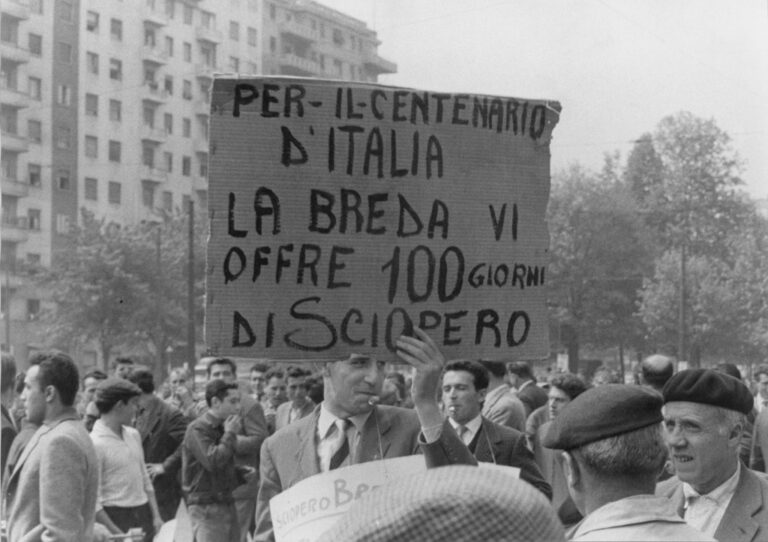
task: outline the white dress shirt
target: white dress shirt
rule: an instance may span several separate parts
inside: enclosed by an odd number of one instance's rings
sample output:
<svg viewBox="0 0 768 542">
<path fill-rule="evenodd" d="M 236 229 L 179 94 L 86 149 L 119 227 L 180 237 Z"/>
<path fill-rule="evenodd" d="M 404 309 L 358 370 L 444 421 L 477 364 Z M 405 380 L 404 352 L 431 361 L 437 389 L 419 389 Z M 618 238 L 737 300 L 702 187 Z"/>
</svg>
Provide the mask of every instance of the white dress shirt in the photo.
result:
<svg viewBox="0 0 768 542">
<path fill-rule="evenodd" d="M 473 440 L 480 429 L 482 424 L 482 415 L 478 414 L 477 416 L 465 424 L 459 424 L 449 417 L 449 421 L 450 423 L 459 435 L 465 445 L 469 446 L 469 445 Z M 463 426 L 466 429 L 463 431 L 459 428 Z"/>
<path fill-rule="evenodd" d="M 326 407 L 325 402 L 323 402 L 320 409 L 317 427 L 317 433 L 318 443 L 317 450 L 321 471 L 326 473 L 330 468 L 330 463 L 333 456 L 344 443 L 339 432 L 339 428 L 343 427 L 343 420 L 332 414 Z M 363 427 L 372 411 L 371 411 L 348 418 L 352 422 L 346 433 L 349 445 L 349 454 L 340 466 L 347 466 L 355 463 L 355 453 Z"/>
<path fill-rule="evenodd" d="M 707 494 L 701 495 L 687 483 L 683 483 L 683 491 L 685 498 L 685 511 L 684 518 L 686 522 L 693 527 L 710 536 L 714 535 L 735 492 L 739 479 L 741 467 L 739 462 L 735 473 L 722 484 Z"/>
</svg>

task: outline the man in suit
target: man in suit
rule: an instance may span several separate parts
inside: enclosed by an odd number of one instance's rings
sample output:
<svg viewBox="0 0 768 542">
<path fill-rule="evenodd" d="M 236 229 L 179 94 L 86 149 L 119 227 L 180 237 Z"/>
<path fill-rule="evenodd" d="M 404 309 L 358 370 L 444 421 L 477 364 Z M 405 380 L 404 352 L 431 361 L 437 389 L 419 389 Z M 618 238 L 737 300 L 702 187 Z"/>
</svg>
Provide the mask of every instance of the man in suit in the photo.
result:
<svg viewBox="0 0 768 542">
<path fill-rule="evenodd" d="M 428 467 L 456 463 L 474 464 L 475 460 L 449 425 L 445 423 L 436 399 L 444 358 L 430 338 L 421 329 L 415 329 L 416 338 L 401 336 L 396 342 L 398 356 L 415 368 L 413 391 L 415 411 L 396 407 L 376 405 L 383 384 L 385 362 L 366 354 L 353 353 L 346 359 L 325 363 L 322 369 L 324 384 L 324 400 L 311 415 L 283 428 L 267 439 L 262 447 L 260 468 L 261 478 L 256 515 L 256 541 L 274 540 L 269 504 L 272 497 L 310 476 L 342 466 L 382 459 L 416 454 L 421 444 Z"/>
<path fill-rule="evenodd" d="M 8 538 L 10 542 L 22 540 L 60 540 L 83 541 L 92 539 L 98 491 L 98 469 L 95 451 L 89 435 L 83 426 L 73 405 L 79 386 L 79 377 L 76 365 L 67 355 L 59 352 L 41 352 L 33 356 L 26 374 L 23 396 L 28 421 L 43 424 L 31 438 L 11 472 L 7 488 L 8 518 Z"/>
<path fill-rule="evenodd" d="M 516 388 L 517 392 L 517 398 L 524 404 L 526 419 L 535 410 L 546 404 L 548 399 L 547 392 L 538 386 L 528 363 L 526 362 L 512 362 L 507 365 L 508 376 L 512 387 Z"/>
<path fill-rule="evenodd" d="M 676 373 L 663 388 L 665 438 L 677 475 L 657 485 L 656 494 L 671 498 L 679 513 L 689 525 L 718 540 L 739 541 L 768 540 L 768 480 L 748 469 L 739 459 L 739 445 L 745 417 L 753 408 L 753 398 L 748 389 L 742 382 L 730 376 L 706 369 L 690 369 Z"/>
<path fill-rule="evenodd" d="M 495 423 L 521 431 L 525 431 L 526 417 L 525 407 L 505 381 L 506 369 L 505 364 L 499 361 L 481 360 L 478 362 L 487 370 L 488 378 L 488 386 L 482 408 L 483 417 Z"/>
<path fill-rule="evenodd" d="M 275 417 L 275 423 L 276 431 L 287 425 L 312 413 L 315 407 L 315 403 L 308 397 L 307 392 L 306 378 L 310 373 L 303 369 L 296 367 L 288 369 L 286 382 L 288 401 L 278 406 Z"/>
<path fill-rule="evenodd" d="M 138 400 L 138 406 L 135 423 L 135 427 L 141 435 L 144 457 L 154 489 L 161 516 L 164 521 L 169 521 L 175 517 L 181 497 L 181 489 L 178 477 L 181 464 L 181 447 L 187 426 L 187 422 L 181 411 L 171 406 L 154 394 L 155 388 L 152 373 L 147 369 L 138 369 L 131 373 L 129 380 L 138 386 L 142 393 Z"/>
<path fill-rule="evenodd" d="M 520 478 L 538 489 L 551 500 L 552 494 L 551 486 L 544 480 L 531 452 L 527 447 L 524 434 L 515 429 L 495 423 L 485 418 L 481 413 L 488 386 L 488 372 L 483 365 L 476 362 L 460 360 L 447 363 L 442 380 L 442 400 L 449 422 L 478 461 L 520 468 Z"/>
</svg>

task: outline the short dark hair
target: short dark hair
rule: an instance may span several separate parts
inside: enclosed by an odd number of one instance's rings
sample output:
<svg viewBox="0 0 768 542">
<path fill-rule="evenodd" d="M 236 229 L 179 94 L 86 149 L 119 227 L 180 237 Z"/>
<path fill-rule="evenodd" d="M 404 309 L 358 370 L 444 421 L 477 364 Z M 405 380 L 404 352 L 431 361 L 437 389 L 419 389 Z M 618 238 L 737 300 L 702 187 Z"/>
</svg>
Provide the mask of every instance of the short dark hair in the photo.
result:
<svg viewBox="0 0 768 542">
<path fill-rule="evenodd" d="M 16 375 L 14 385 L 14 390 L 16 394 L 21 394 L 24 390 L 24 382 L 26 374 L 23 370 Z"/>
<path fill-rule="evenodd" d="M 477 361 L 481 365 L 492 375 L 497 378 L 503 378 L 506 373 L 506 367 L 504 362 L 499 361 L 487 360 L 483 360 L 481 359 Z"/>
<path fill-rule="evenodd" d="M 229 366 L 234 377 L 238 376 L 237 375 L 237 368 L 235 363 L 232 359 L 225 357 L 213 357 L 208 361 L 207 368 L 207 377 L 210 378 L 213 365 L 227 365 Z"/>
<path fill-rule="evenodd" d="M 265 363 L 261 362 L 257 362 L 252 365 L 250 369 L 250 372 L 260 372 L 265 373 L 269 370 L 269 366 Z"/>
<path fill-rule="evenodd" d="M 17 369 L 15 359 L 11 353 L 2 353 L 0 360 L 0 388 L 3 393 L 13 389 Z"/>
<path fill-rule="evenodd" d="M 322 377 L 318 376 L 309 376 L 305 382 L 308 391 L 308 395 L 312 400 L 315 404 L 319 404 L 323 402 L 324 396 L 324 381 Z"/>
<path fill-rule="evenodd" d="M 268 383 L 271 378 L 278 378 L 282 379 L 286 377 L 285 376 L 284 372 L 280 369 L 276 368 L 271 368 L 265 375 L 265 381 Z"/>
<path fill-rule="evenodd" d="M 142 368 L 143 369 L 134 370 L 129 377 L 128 380 L 138 386 L 143 393 L 153 393 L 155 389 L 154 381 L 152 372 L 148 369 Z"/>
<path fill-rule="evenodd" d="M 108 413 L 120 402 L 127 402 L 134 397 L 141 395 L 141 390 L 134 384 L 127 380 L 113 377 L 102 382 L 97 386 L 94 401 L 101 415 Z"/>
<path fill-rule="evenodd" d="M 117 357 L 114 362 L 112 367 L 116 367 L 118 365 L 134 365 L 135 363 L 133 359 L 130 357 L 125 356 L 121 357 Z"/>
<path fill-rule="evenodd" d="M 287 378 L 301 378 L 309 376 L 310 372 L 302 368 L 298 367 L 290 367 L 286 372 Z"/>
<path fill-rule="evenodd" d="M 206 404 L 210 407 L 212 402 L 212 398 L 217 397 L 221 402 L 227 395 L 229 390 L 233 389 L 235 390 L 239 389 L 237 383 L 228 383 L 219 379 L 214 379 L 207 383 L 205 390 L 205 396 Z"/>
<path fill-rule="evenodd" d="M 578 376 L 574 374 L 565 372 L 567 373 L 557 373 L 551 376 L 548 380 L 550 387 L 559 389 L 566 393 L 572 401 L 574 399 L 579 395 L 588 389 L 587 384 Z"/>
<path fill-rule="evenodd" d="M 512 362 L 508 363 L 506 368 L 508 372 L 522 378 L 527 379 L 534 379 L 534 377 L 530 365 L 526 362 L 517 361 L 519 362 Z"/>
<path fill-rule="evenodd" d="M 63 406 L 72 406 L 78 391 L 80 382 L 77 366 L 67 354 L 59 351 L 42 351 L 34 354 L 29 361 L 30 367 L 36 365 L 40 367 L 37 378 L 41 390 L 50 385 L 57 389 Z"/>
<path fill-rule="evenodd" d="M 102 371 L 98 369 L 92 369 L 86 373 L 82 378 L 83 385 L 88 378 L 92 378 L 98 381 L 107 379 L 108 375 Z"/>
<path fill-rule="evenodd" d="M 450 371 L 462 371 L 470 373 L 473 378 L 473 383 L 476 390 L 484 390 L 488 388 L 489 382 L 488 370 L 478 362 L 470 360 L 457 360 L 448 363 L 445 367 L 443 374 L 444 374 Z"/>
</svg>

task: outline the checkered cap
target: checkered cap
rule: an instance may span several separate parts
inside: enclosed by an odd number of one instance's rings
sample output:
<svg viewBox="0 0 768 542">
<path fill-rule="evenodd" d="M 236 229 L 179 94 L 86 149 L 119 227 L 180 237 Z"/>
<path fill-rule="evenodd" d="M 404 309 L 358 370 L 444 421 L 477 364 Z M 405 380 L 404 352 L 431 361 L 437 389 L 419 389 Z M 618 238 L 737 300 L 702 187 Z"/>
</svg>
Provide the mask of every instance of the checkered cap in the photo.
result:
<svg viewBox="0 0 768 542">
<path fill-rule="evenodd" d="M 398 542 L 409 540 L 443 542 L 474 541 L 564 541 L 564 532 L 550 504 L 541 493 L 525 482 L 495 469 L 486 469 L 470 466 L 450 466 L 432 469 L 373 491 L 356 502 L 334 527 L 320 538 L 320 542 Z"/>
</svg>

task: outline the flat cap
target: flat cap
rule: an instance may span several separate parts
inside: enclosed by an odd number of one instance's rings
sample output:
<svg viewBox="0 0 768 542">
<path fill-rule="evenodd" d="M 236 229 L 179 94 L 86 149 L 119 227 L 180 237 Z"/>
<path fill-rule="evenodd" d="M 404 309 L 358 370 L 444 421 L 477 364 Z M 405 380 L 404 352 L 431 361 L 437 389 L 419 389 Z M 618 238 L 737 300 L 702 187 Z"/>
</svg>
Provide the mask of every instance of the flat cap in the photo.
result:
<svg viewBox="0 0 768 542">
<path fill-rule="evenodd" d="M 679 401 L 700 403 L 724 408 L 740 412 L 746 415 L 751 412 L 754 400 L 749 390 L 745 384 L 732 376 L 708 369 L 690 369 L 679 372 L 667 382 L 662 391 L 665 403 Z"/>
<path fill-rule="evenodd" d="M 484 541 L 533 541 L 552 542 L 565 540 L 563 529 L 552 507 L 545 497 L 534 487 L 510 474 L 493 467 L 489 468 L 459 465 L 451 465 L 427 470 L 416 475 L 395 481 L 365 495 L 355 502 L 330 530 L 322 535 L 318 542 L 400 542 L 404 540 L 416 540 L 425 542 Z"/>
<path fill-rule="evenodd" d="M 131 382 L 122 378 L 110 377 L 100 382 L 96 388 L 95 398 L 96 402 L 116 402 L 129 399 L 142 393 L 140 388 Z"/>
<path fill-rule="evenodd" d="M 552 422 L 542 442 L 546 448 L 569 450 L 610 437 L 636 430 L 662 421 L 662 398 L 658 393 L 643 387 L 618 384 L 609 384 L 590 389 L 579 395 L 569 403 Z"/>
</svg>

